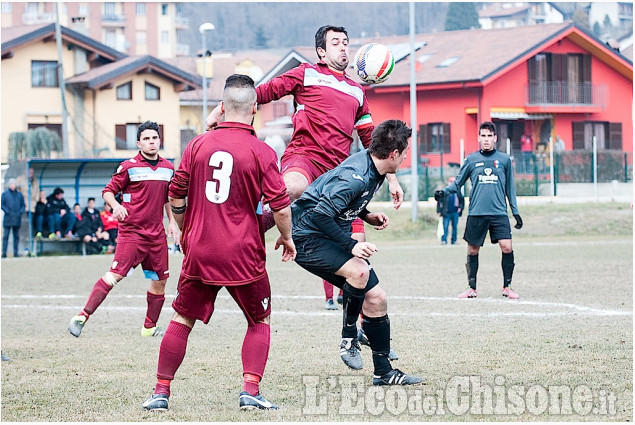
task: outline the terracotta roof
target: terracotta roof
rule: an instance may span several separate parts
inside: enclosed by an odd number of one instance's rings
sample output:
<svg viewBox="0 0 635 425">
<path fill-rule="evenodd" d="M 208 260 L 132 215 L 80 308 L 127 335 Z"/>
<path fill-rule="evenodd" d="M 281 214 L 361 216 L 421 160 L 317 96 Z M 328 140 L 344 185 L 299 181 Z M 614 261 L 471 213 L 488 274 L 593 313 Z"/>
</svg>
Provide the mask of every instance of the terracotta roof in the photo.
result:
<svg viewBox="0 0 635 425">
<path fill-rule="evenodd" d="M 250 75 L 257 83 L 261 76 L 279 62 L 283 55 L 281 49 L 268 49 L 266 50 L 252 50 L 214 55 L 211 58 L 214 73 L 212 78 L 208 80 L 208 89 L 207 98 L 210 103 L 217 103 L 221 101 L 225 81 L 227 77 L 237 72 L 237 67 L 242 63 L 249 61 L 253 63 L 254 69 L 251 70 Z M 178 58 L 165 59 L 165 61 L 184 71 L 195 75 L 202 80 L 201 76 L 197 74 L 197 62 L 200 61 L 200 57 L 176 57 Z M 182 102 L 191 102 L 198 103 L 202 101 L 202 89 L 198 88 L 195 90 L 180 93 L 180 98 Z"/>
<path fill-rule="evenodd" d="M 47 24 L 43 25 L 23 26 L 2 28 L 1 34 L 2 42 L 2 58 L 11 57 L 13 49 L 55 37 L 55 24 Z M 78 32 L 62 26 L 61 31 L 62 38 L 66 41 L 97 54 L 108 61 L 112 61 L 125 58 L 127 55 L 92 39 Z"/>
<path fill-rule="evenodd" d="M 84 73 L 72 77 L 67 80 L 65 84 L 81 88 L 85 88 L 94 89 L 108 86 L 113 80 L 142 71 L 151 71 L 182 85 L 181 90 L 191 90 L 202 85 L 199 77 L 183 71 L 166 62 L 146 54 L 145 56 L 133 56 L 127 57 L 118 61 L 94 68 Z"/>
</svg>

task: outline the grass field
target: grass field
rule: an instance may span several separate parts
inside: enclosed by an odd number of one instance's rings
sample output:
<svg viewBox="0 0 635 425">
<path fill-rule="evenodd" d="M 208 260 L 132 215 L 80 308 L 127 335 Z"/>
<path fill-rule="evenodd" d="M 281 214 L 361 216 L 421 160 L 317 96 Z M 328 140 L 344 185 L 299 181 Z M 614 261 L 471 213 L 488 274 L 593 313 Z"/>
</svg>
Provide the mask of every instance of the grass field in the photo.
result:
<svg viewBox="0 0 635 425">
<path fill-rule="evenodd" d="M 210 325 L 197 324 L 190 336 L 187 354 L 172 386 L 169 412 L 161 414 L 145 412 L 139 406 L 153 391 L 160 340 L 139 337 L 144 317 L 146 282 L 139 270 L 115 288 L 76 340 L 65 331 L 68 320 L 81 309 L 93 284 L 109 267 L 113 256 L 19 258 L 2 260 L 1 350 L 13 360 L 1 364 L 1 420 L 7 422 L 38 421 L 90 422 L 97 421 L 149 422 L 154 421 L 210 422 L 244 421 L 633 421 L 633 257 L 632 210 L 627 204 L 593 204 L 529 206 L 521 208 L 526 227 L 514 233 L 515 259 L 514 287 L 522 296 L 517 302 L 501 298 L 500 249 L 488 244 L 481 250 L 477 300 L 459 300 L 454 297 L 465 287 L 465 243 L 441 247 L 435 237 L 434 211 L 422 210 L 417 225 L 409 223 L 410 211 L 389 212 L 393 226 L 382 232 L 368 231 L 368 239 L 377 242 L 379 249 L 371 261 L 388 295 L 394 348 L 401 358 L 392 365 L 425 378 L 428 384 L 414 387 L 372 388 L 372 362 L 369 348 L 362 348 L 364 370 L 351 372 L 340 360 L 338 346 L 342 312 L 325 311 L 321 282 L 294 264 L 280 263 L 280 252 L 269 252 L 268 267 L 272 288 L 272 341 L 270 355 L 261 390 L 268 399 L 282 406 L 280 411 L 240 412 L 237 401 L 242 382 L 240 352 L 246 323 L 238 308 L 223 289 Z M 182 255 L 171 255 L 171 273 L 160 325 L 167 327 Z"/>
</svg>

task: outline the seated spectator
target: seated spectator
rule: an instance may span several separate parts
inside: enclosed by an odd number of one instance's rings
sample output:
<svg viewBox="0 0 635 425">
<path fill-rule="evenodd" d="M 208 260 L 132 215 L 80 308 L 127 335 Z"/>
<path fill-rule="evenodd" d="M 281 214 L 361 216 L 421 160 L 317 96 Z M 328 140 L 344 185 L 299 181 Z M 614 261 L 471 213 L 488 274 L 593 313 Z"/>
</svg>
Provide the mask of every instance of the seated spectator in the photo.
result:
<svg viewBox="0 0 635 425">
<path fill-rule="evenodd" d="M 118 233 L 118 220 L 113 216 L 112 212 L 112 208 L 106 203 L 104 203 L 104 209 L 100 214 L 103 228 L 105 232 L 109 233 L 109 242 L 108 247 L 106 253 L 113 253 L 116 245 Z"/>
<path fill-rule="evenodd" d="M 44 223 L 46 220 L 46 214 L 47 198 L 44 190 L 39 192 L 39 197 L 35 205 L 33 213 L 33 225 L 35 229 L 36 233 L 36 238 L 42 238 L 43 232 Z"/>
<path fill-rule="evenodd" d="M 81 214 L 81 218 L 76 229 L 79 237 L 87 246 L 87 253 L 92 254 L 96 254 L 102 252 L 102 247 L 107 246 L 109 237 L 108 233 L 103 231 L 101 219 L 99 212 L 95 207 L 95 198 L 89 198 L 88 201 L 87 206 Z"/>
<path fill-rule="evenodd" d="M 52 194 L 47 197 L 47 202 L 46 209 L 49 228 L 49 239 L 61 238 L 63 232 L 66 237 L 72 238 L 73 236 L 72 232 L 76 221 L 76 218 L 74 214 L 70 213 L 70 209 L 63 196 L 64 192 L 62 188 L 57 187 Z"/>
</svg>

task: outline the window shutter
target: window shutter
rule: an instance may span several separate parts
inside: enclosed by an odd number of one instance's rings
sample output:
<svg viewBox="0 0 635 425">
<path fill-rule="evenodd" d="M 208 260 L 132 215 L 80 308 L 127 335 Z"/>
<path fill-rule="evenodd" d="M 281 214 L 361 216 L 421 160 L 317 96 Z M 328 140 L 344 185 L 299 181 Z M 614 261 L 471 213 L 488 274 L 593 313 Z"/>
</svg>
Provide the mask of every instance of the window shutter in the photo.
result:
<svg viewBox="0 0 635 425">
<path fill-rule="evenodd" d="M 609 123 L 609 138 L 608 149 L 622 150 L 622 123 Z"/>
<path fill-rule="evenodd" d="M 573 149 L 585 149 L 584 126 L 584 122 L 573 122 L 572 125 Z"/>
<path fill-rule="evenodd" d="M 535 57 L 531 57 L 528 61 L 527 65 L 528 69 L 528 75 L 529 83 L 535 83 L 536 81 L 536 61 Z"/>
<path fill-rule="evenodd" d="M 116 150 L 117 149 L 121 150 L 125 150 L 127 149 L 126 134 L 126 125 L 115 125 Z"/>
<path fill-rule="evenodd" d="M 442 124 L 443 134 L 443 151 L 446 153 L 450 153 L 451 151 L 450 136 L 450 124 L 448 123 L 444 123 Z"/>
<path fill-rule="evenodd" d="M 422 125 L 420 126 L 419 137 L 419 152 L 420 154 L 424 154 L 429 152 L 429 140 L 430 138 L 428 134 L 428 126 L 426 125 Z"/>
<path fill-rule="evenodd" d="M 586 83 L 591 83 L 591 67 L 592 69 L 591 60 L 591 55 L 583 55 L 582 58 L 582 76 L 583 80 L 582 81 Z"/>
</svg>

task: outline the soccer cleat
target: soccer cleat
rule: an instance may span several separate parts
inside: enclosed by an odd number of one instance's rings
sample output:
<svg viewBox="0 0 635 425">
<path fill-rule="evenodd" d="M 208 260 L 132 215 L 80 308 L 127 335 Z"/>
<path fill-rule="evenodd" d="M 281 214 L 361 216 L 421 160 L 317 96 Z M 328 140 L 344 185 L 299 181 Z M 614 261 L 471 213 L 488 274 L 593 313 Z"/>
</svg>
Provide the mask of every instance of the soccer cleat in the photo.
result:
<svg viewBox="0 0 635 425">
<path fill-rule="evenodd" d="M 343 304 L 343 295 L 340 293 L 337 297 L 337 303 L 341 305 Z"/>
<path fill-rule="evenodd" d="M 54 240 L 58 238 L 56 234 L 54 233 L 50 233 L 48 236 L 48 237 L 50 240 Z"/>
<path fill-rule="evenodd" d="M 361 356 L 359 343 L 356 338 L 342 338 L 340 346 L 340 354 L 343 362 L 351 369 L 358 370 L 362 369 L 362 360 Z"/>
<path fill-rule="evenodd" d="M 73 317 L 70 322 L 67 328 L 70 333 L 75 337 L 79 337 L 82 331 L 84 325 L 87 319 L 86 316 L 80 314 Z"/>
<path fill-rule="evenodd" d="M 363 330 L 363 328 L 359 328 L 357 338 L 360 344 L 366 346 L 370 347 L 370 344 Z M 391 361 L 398 360 L 399 358 L 395 351 L 391 348 L 389 353 L 388 358 Z"/>
<path fill-rule="evenodd" d="M 6 356 L 2 353 L 0 354 L 1 358 L 1 361 L 6 362 L 10 362 L 13 360 L 7 356 Z"/>
<path fill-rule="evenodd" d="M 168 411 L 168 398 L 169 398 L 167 394 L 154 394 L 142 404 L 142 408 L 143 408 L 149 411 Z"/>
<path fill-rule="evenodd" d="M 334 302 L 333 299 L 327 299 L 325 303 L 325 309 L 328 310 L 337 310 L 337 307 Z"/>
<path fill-rule="evenodd" d="M 35 235 L 36 239 L 42 239 L 42 232 L 37 232 L 36 237 Z"/>
<path fill-rule="evenodd" d="M 511 299 L 518 299 L 520 298 L 519 294 L 514 291 L 509 287 L 505 287 L 502 291 L 502 296 Z"/>
<path fill-rule="evenodd" d="M 156 326 L 151 328 L 147 328 L 143 327 L 141 331 L 141 336 L 148 337 L 162 337 L 164 334 L 164 330 Z"/>
<path fill-rule="evenodd" d="M 253 396 L 248 393 L 249 392 L 244 391 L 240 393 L 239 400 L 239 406 L 241 410 L 251 410 L 255 409 L 268 410 L 277 410 L 280 408 L 278 406 L 268 401 L 265 397 L 260 394 Z"/>
<path fill-rule="evenodd" d="M 458 295 L 458 298 L 476 298 L 477 296 L 478 295 L 476 290 L 471 288 L 472 287 L 468 287 L 467 289 Z"/>
<path fill-rule="evenodd" d="M 415 376 L 406 374 L 398 369 L 394 369 L 384 375 L 380 376 L 373 375 L 373 385 L 377 386 L 388 385 L 412 385 L 425 383 L 423 379 Z"/>
</svg>

